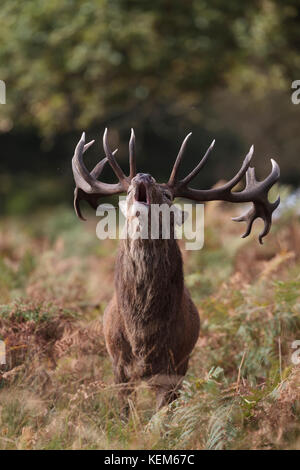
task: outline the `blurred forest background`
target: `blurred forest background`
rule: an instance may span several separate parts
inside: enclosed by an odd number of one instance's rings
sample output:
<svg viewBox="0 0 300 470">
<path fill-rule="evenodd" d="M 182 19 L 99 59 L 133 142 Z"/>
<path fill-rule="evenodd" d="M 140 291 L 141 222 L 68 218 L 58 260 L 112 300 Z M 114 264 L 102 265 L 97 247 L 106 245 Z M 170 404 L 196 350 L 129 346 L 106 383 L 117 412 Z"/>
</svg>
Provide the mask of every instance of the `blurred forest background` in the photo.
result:
<svg viewBox="0 0 300 470">
<path fill-rule="evenodd" d="M 292 355 L 299 359 L 300 321 L 300 137 L 299 128 L 300 106 L 292 103 L 292 82 L 300 79 L 300 0 L 139 0 L 2 0 L 0 7 L 0 79 L 6 83 L 6 104 L 0 104 L 0 341 L 5 341 L 5 364 L 0 363 L 0 449 L 300 449 L 300 368 Z M 245 228 L 229 220 L 246 209 L 237 204 L 211 202 L 205 208 L 205 245 L 201 251 L 183 251 L 185 279 L 203 324 L 180 395 L 171 406 L 155 414 L 154 398 L 144 384 L 139 384 L 136 400 L 130 402 L 129 418 L 124 422 L 102 331 L 102 314 L 113 294 L 114 264 L 119 240 L 99 241 L 95 233 L 95 217 L 90 216 L 84 225 L 77 220 L 72 205 L 74 183 L 71 168 L 72 154 L 83 130 L 97 142 L 85 156 L 88 169 L 103 157 L 102 138 L 104 127 L 108 125 L 111 147 L 119 147 L 118 158 L 124 170 L 128 170 L 128 142 L 131 126 L 136 132 L 138 170 L 150 173 L 161 182 L 167 177 L 184 135 L 193 130 L 182 169 L 183 175 L 197 163 L 214 137 L 217 141 L 212 157 L 194 184 L 204 189 L 235 174 L 252 143 L 255 147 L 254 162 L 260 180 L 271 171 L 270 158 L 274 157 L 281 167 L 282 178 L 269 197 L 275 199 L 279 190 L 282 202 L 273 219 L 272 229 L 263 246 L 258 244 L 259 220 L 248 239 L 239 238 Z M 112 182 L 115 178 L 110 168 L 105 168 L 104 180 Z"/>
<path fill-rule="evenodd" d="M 104 127 L 109 126 L 112 145 L 119 146 L 118 158 L 126 170 L 128 156 L 127 145 L 131 126 L 136 130 L 139 170 L 151 172 L 158 180 L 167 177 L 181 141 L 188 131 L 194 131 L 182 171 L 190 169 L 199 159 L 212 139 L 216 138 L 217 144 L 211 162 L 195 182 L 203 188 L 232 175 L 251 145 L 255 144 L 255 164 L 261 178 L 270 170 L 270 156 L 278 160 L 282 170 L 282 182 L 295 186 L 299 185 L 300 160 L 299 107 L 291 102 L 291 83 L 300 77 L 300 0 L 227 0 L 158 0 L 146 1 L 124 0 L 54 0 L 47 2 L 40 0 L 2 0 L 0 11 L 0 79 L 5 81 L 7 89 L 6 104 L 0 106 L 0 130 L 1 148 L 0 171 L 0 210 L 2 214 L 27 214 L 37 209 L 58 204 L 71 204 L 73 181 L 70 163 L 74 148 L 83 130 L 98 142 L 86 157 L 89 168 L 103 155 L 101 141 Z M 109 182 L 113 176 L 108 169 L 105 178 Z"/>
</svg>

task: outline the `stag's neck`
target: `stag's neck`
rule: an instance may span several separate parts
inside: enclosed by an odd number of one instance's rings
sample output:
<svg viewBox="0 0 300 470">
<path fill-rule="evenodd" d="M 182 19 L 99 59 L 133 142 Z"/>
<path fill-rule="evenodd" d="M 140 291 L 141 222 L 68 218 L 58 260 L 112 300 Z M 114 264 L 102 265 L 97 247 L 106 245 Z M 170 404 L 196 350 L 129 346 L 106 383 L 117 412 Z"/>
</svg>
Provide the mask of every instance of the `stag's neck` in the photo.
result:
<svg viewBox="0 0 300 470">
<path fill-rule="evenodd" d="M 175 239 L 163 240 L 144 240 L 140 239 L 136 240 L 125 239 L 120 246 L 118 259 L 116 267 L 116 291 L 120 310 L 122 314 L 138 322 L 147 323 L 154 319 L 160 318 L 167 321 L 171 317 L 177 314 L 180 307 L 183 291 L 183 270 L 181 253 Z"/>
</svg>

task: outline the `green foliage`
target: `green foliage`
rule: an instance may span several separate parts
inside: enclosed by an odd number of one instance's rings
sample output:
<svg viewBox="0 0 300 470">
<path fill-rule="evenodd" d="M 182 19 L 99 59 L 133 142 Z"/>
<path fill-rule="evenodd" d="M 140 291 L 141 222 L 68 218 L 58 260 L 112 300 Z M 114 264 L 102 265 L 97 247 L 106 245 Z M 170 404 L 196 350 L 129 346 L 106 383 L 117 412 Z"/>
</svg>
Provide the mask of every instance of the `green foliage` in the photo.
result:
<svg viewBox="0 0 300 470">
<path fill-rule="evenodd" d="M 299 426 L 300 414 L 299 395 L 300 379 L 299 368 L 291 363 L 292 342 L 300 336 L 299 258 L 297 248 L 300 226 L 295 213 L 276 221 L 266 244 L 260 247 L 254 237 L 247 242 L 237 240 L 239 228 L 231 224 L 226 210 L 219 204 L 207 217 L 209 228 L 203 251 L 184 253 L 186 280 L 199 310 L 201 322 L 201 333 L 178 399 L 169 406 L 155 413 L 154 396 L 145 384 L 137 384 L 137 394 L 129 400 L 129 417 L 125 420 L 118 392 L 120 388 L 112 383 L 112 367 L 105 346 L 100 318 L 113 293 L 113 269 L 117 244 L 115 240 L 100 241 L 96 238 L 94 220 L 82 225 L 75 217 L 72 210 L 62 206 L 54 210 L 24 218 L 6 218 L 0 229 L 0 287 L 1 295 L 0 318 L 0 338 L 6 342 L 8 361 L 0 370 L 0 449 L 254 449 L 258 448 L 285 449 L 299 446 Z M 285 251 L 277 251 L 281 240 L 286 242 Z M 253 267 L 258 271 L 249 271 L 249 258 Z"/>
<path fill-rule="evenodd" d="M 275 282 L 276 292 L 276 300 L 281 304 L 287 304 L 288 307 L 293 307 L 298 300 L 299 299 L 300 283 L 300 279 L 295 279 L 297 280 L 291 280 L 286 282 L 282 281 L 277 281 Z"/>
<path fill-rule="evenodd" d="M 82 130 L 86 129 L 94 139 L 107 124 L 111 127 L 110 139 L 119 149 L 121 163 L 126 169 L 128 132 L 131 126 L 136 128 L 140 168 L 163 180 L 167 178 L 180 141 L 186 131 L 193 130 L 193 140 L 189 145 L 189 156 L 182 166 L 183 173 L 199 162 L 199 156 L 213 137 L 217 139 L 220 157 L 201 173 L 201 185 L 208 187 L 221 178 L 229 178 L 240 162 L 240 157 L 252 142 L 254 136 L 259 153 L 280 155 L 283 178 L 295 186 L 299 184 L 296 171 L 299 151 L 298 136 L 298 107 L 291 104 L 289 93 L 291 84 L 299 72 L 297 38 L 299 19 L 297 1 L 280 2 L 276 0 L 261 2 L 231 0 L 226 2 L 202 0 L 194 0 L 184 3 L 180 0 L 166 0 L 150 2 L 94 0 L 56 0 L 49 2 L 41 0 L 2 0 L 0 14 L 0 78 L 7 84 L 7 105 L 0 105 L 0 127 L 3 157 L 0 163 L 0 212 L 8 214 L 27 214 L 40 208 L 72 200 L 71 154 Z M 266 171 L 267 159 L 260 158 L 257 163 L 259 170 Z M 98 152 L 90 150 L 93 160 L 99 159 Z M 93 165 L 87 156 L 87 166 Z"/>
<path fill-rule="evenodd" d="M 26 282 L 28 277 L 33 270 L 35 266 L 35 261 L 34 256 L 29 252 L 31 251 L 26 251 L 19 264 L 16 270 L 9 266 L 5 260 L 0 257 L 0 289 L 5 286 L 12 289 L 17 288 L 23 287 Z"/>
<path fill-rule="evenodd" d="M 255 2 L 193 0 L 185 4 L 178 0 L 167 0 L 150 2 L 94 0 L 57 0 L 50 2 L 31 0 L 21 3 L 17 0 L 3 0 L 1 6 L 0 18 L 2 26 L 0 33 L 0 77 L 8 83 L 9 96 L 5 110 L 1 108 L 2 128 L 8 127 L 11 120 L 23 126 L 36 126 L 46 135 L 87 127 L 93 124 L 130 114 L 136 123 L 141 117 L 146 120 L 153 105 L 158 108 L 171 108 L 171 115 L 178 116 L 186 109 L 194 122 L 202 115 L 199 106 L 208 92 L 227 82 L 244 86 L 266 89 L 269 85 L 268 80 L 272 77 L 272 87 L 283 88 L 285 79 L 291 80 L 297 72 L 297 49 L 294 44 L 299 18 L 296 1 L 288 1 L 283 7 L 279 1 Z M 289 54 L 277 53 L 283 49 L 288 50 Z M 294 68 L 291 77 L 290 66 Z"/>
<path fill-rule="evenodd" d="M 27 322 L 25 321 L 37 323 L 42 322 L 48 320 L 50 316 L 48 312 L 42 309 L 41 306 L 31 307 L 26 304 L 18 303 L 13 304 L 15 305 L 2 305 L 0 308 L 0 315 L 3 319 L 7 319 L 12 318 L 18 322 Z"/>
<path fill-rule="evenodd" d="M 247 6 L 234 0 L 224 4 L 218 1 L 194 0 L 185 5 L 180 0 L 145 3 L 130 1 L 109 2 L 105 0 L 70 0 L 46 2 L 33 0 L 22 3 L 12 0 L 1 2 L 1 32 L 0 75 L 10 86 L 10 98 L 7 106 L 13 119 L 17 116 L 18 122 L 22 124 L 36 125 L 46 134 L 75 128 L 80 129 L 107 117 L 132 112 L 138 117 L 142 109 L 154 101 L 176 108 L 185 96 L 209 89 L 222 81 L 241 49 L 236 32 L 238 23 L 247 24 L 253 14 L 256 2 L 247 2 Z M 13 60 L 13 68 L 6 65 Z"/>
</svg>

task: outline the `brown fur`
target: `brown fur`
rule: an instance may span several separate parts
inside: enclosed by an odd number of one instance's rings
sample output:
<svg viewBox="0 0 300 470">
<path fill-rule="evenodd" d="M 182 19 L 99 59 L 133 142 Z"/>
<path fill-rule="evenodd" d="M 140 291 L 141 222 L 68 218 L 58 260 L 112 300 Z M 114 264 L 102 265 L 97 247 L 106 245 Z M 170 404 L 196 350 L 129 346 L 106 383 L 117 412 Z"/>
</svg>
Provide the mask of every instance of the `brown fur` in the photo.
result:
<svg viewBox="0 0 300 470">
<path fill-rule="evenodd" d="M 104 331 L 107 348 L 113 363 L 116 384 L 128 384 L 126 391 L 131 392 L 133 383 L 146 378 L 157 393 L 157 406 L 160 407 L 176 398 L 176 392 L 187 369 L 190 354 L 198 338 L 200 325 L 198 312 L 190 297 L 188 290 L 184 286 L 182 257 L 176 241 L 173 237 L 169 240 L 127 239 L 121 241 L 116 262 L 115 275 L 115 294 L 104 314 Z M 151 200 L 162 202 L 162 188 L 153 182 Z M 129 190 L 127 199 L 129 207 L 132 202 Z"/>
</svg>

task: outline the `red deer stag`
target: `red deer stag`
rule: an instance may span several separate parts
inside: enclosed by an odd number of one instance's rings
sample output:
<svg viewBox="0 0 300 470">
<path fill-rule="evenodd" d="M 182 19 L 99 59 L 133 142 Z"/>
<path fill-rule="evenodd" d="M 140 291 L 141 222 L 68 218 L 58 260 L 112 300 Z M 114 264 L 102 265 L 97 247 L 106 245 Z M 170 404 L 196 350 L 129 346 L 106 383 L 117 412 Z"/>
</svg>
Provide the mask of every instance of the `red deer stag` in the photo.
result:
<svg viewBox="0 0 300 470">
<path fill-rule="evenodd" d="M 172 236 L 168 239 L 141 239 L 125 238 L 120 243 L 115 269 L 115 294 L 104 312 L 104 331 L 107 349 L 112 360 L 115 380 L 117 384 L 128 384 L 124 388 L 126 395 L 132 389 L 130 385 L 138 380 L 147 379 L 156 392 L 158 408 L 170 402 L 176 397 L 182 379 L 186 373 L 190 356 L 198 337 L 200 325 L 198 312 L 184 284 L 182 257 L 176 239 Z M 174 165 L 168 183 L 158 184 L 150 174 L 136 173 L 135 137 L 132 129 L 129 145 L 130 174 L 126 177 L 115 158 L 115 153 L 110 150 L 105 129 L 103 140 L 105 156 L 90 173 L 83 162 L 83 154 L 94 142 L 85 143 L 84 132 L 75 150 L 72 165 L 76 185 L 74 203 L 76 214 L 83 219 L 80 209 L 80 201 L 85 200 L 95 209 L 100 197 L 122 193 L 127 193 L 126 204 L 128 210 L 133 204 L 141 204 L 151 208 L 151 204 L 166 204 L 170 207 L 177 196 L 200 202 L 218 200 L 240 203 L 252 203 L 251 209 L 244 215 L 233 220 L 247 222 L 247 229 L 243 237 L 249 236 L 255 218 L 264 219 L 264 228 L 259 237 L 260 243 L 270 230 L 273 212 L 279 204 L 279 198 L 273 204 L 268 201 L 268 191 L 280 177 L 279 165 L 272 159 L 272 171 L 266 179 L 260 182 L 256 180 L 254 169 L 250 167 L 253 150 L 252 146 L 237 174 L 223 186 L 208 190 L 191 189 L 188 185 L 205 164 L 213 147 L 213 142 L 200 162 L 190 174 L 183 179 L 178 179 L 178 172 L 190 133 L 183 141 Z M 117 184 L 108 184 L 97 180 L 107 160 L 119 180 Z M 246 188 L 239 192 L 231 192 L 240 180 L 246 175 Z M 130 225 L 130 211 L 127 211 L 127 221 Z"/>
</svg>

